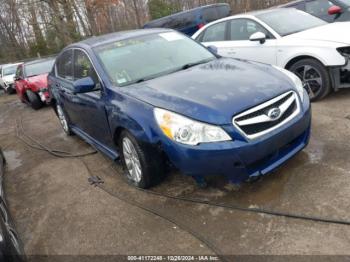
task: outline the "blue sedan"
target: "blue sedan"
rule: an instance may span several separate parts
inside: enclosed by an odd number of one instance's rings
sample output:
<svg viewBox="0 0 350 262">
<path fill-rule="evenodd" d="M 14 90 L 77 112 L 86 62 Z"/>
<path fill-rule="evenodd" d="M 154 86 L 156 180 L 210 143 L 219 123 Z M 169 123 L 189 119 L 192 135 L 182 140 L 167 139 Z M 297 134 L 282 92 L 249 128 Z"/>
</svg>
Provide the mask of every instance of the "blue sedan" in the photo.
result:
<svg viewBox="0 0 350 262">
<path fill-rule="evenodd" d="M 200 183 L 207 175 L 225 175 L 231 183 L 238 183 L 269 173 L 295 155 L 305 147 L 309 141 L 311 117 L 309 98 L 300 80 L 293 74 L 283 69 L 259 63 L 219 57 L 213 50 L 209 50 L 187 37 L 172 30 L 162 29 L 152 29 L 117 33 L 92 38 L 66 47 L 60 54 L 48 79 L 53 105 L 64 131 L 69 135 L 76 134 L 114 160 L 121 158 L 128 181 L 138 187 L 147 188 L 161 181 L 166 163 L 170 163 L 185 174 L 193 177 Z"/>
</svg>

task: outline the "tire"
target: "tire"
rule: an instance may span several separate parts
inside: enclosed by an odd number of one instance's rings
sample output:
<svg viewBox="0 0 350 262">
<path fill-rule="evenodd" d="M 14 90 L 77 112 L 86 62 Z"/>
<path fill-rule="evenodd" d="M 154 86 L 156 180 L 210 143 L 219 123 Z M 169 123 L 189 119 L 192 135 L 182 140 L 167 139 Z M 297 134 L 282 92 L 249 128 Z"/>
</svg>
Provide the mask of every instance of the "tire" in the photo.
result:
<svg viewBox="0 0 350 262">
<path fill-rule="evenodd" d="M 59 120 L 63 130 L 66 134 L 68 136 L 72 136 L 73 134 L 73 133 L 69 125 L 69 122 L 67 117 L 64 111 L 60 105 L 58 103 L 56 106 L 57 117 L 58 115 Z"/>
<path fill-rule="evenodd" d="M 144 145 L 140 145 L 140 144 L 132 134 L 125 130 L 121 134 L 118 143 L 119 149 L 123 167 L 125 172 L 125 176 L 129 184 L 139 188 L 146 189 L 159 183 L 164 177 L 164 163 L 160 154 L 157 150 Z M 136 169 L 128 168 L 127 162 L 130 168 L 133 165 L 138 165 L 140 172 L 139 176 L 136 173 Z M 130 157 L 127 156 L 134 153 L 134 160 L 130 162 Z M 125 143 L 131 143 L 127 147 Z"/>
<path fill-rule="evenodd" d="M 303 59 L 290 66 L 289 70 L 294 73 L 302 80 L 304 85 L 305 85 L 310 97 L 310 100 L 313 102 L 318 101 L 326 97 L 330 93 L 332 89 L 331 84 L 331 79 L 328 71 L 326 67 L 322 63 L 315 59 Z"/>
<path fill-rule="evenodd" d="M 43 103 L 42 102 L 37 94 L 29 90 L 27 90 L 26 93 L 26 95 L 28 99 L 28 101 L 31 107 L 35 110 L 37 110 L 43 107 Z"/>
<path fill-rule="evenodd" d="M 10 94 L 15 94 L 16 93 L 16 89 L 12 87 L 14 86 L 11 85 L 7 87 L 6 92 L 7 94 L 12 95 Z"/>
</svg>

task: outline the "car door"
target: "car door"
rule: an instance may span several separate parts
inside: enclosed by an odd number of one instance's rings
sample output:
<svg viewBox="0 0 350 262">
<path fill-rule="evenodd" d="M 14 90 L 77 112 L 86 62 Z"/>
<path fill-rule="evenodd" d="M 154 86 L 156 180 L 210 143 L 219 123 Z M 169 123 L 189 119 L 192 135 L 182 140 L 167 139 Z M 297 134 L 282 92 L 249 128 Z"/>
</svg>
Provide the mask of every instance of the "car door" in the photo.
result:
<svg viewBox="0 0 350 262">
<path fill-rule="evenodd" d="M 73 90 L 74 77 L 73 56 L 73 49 L 69 49 L 65 51 L 57 58 L 55 66 L 55 77 L 50 77 L 51 86 L 52 86 L 54 90 L 58 95 L 58 102 L 63 108 L 71 124 L 79 127 L 79 115 L 76 114 L 74 109 L 73 96 L 72 90 Z"/>
<path fill-rule="evenodd" d="M 74 81 L 87 77 L 91 77 L 95 84 L 95 89 L 91 92 L 70 95 L 69 100 L 71 107 L 71 112 L 75 115 L 75 119 L 77 119 L 77 123 L 84 132 L 102 144 L 109 146 L 113 146 L 114 144 L 112 139 L 112 135 L 110 131 L 107 115 L 105 107 L 106 101 L 105 89 L 102 82 L 99 77 L 91 60 L 86 52 L 81 49 L 74 49 Z"/>
<path fill-rule="evenodd" d="M 265 63 L 272 64 L 276 64 L 277 56 L 277 47 L 276 49 L 277 42 L 276 38 L 266 29 L 262 25 L 255 21 L 251 19 L 243 18 L 239 18 L 230 20 L 228 26 L 228 39 L 226 45 L 230 47 L 227 52 L 231 57 L 250 60 Z M 254 41 L 250 41 L 250 37 L 257 32 L 265 33 L 266 37 L 266 42 Z"/>
</svg>

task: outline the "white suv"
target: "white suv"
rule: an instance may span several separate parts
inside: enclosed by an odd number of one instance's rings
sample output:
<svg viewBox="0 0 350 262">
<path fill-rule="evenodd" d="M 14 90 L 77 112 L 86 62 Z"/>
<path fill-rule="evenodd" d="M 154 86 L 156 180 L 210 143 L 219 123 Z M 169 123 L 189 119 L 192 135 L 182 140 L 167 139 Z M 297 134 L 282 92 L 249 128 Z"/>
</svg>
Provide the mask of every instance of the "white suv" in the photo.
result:
<svg viewBox="0 0 350 262">
<path fill-rule="evenodd" d="M 324 98 L 332 90 L 350 87 L 350 66 L 348 62 L 350 57 L 350 22 L 336 23 L 329 24 L 320 19 L 295 9 L 272 9 L 233 16 L 216 21 L 207 25 L 194 34 L 192 38 L 202 43 L 206 46 L 216 46 L 219 55 L 255 61 L 270 64 L 287 69 L 299 76 L 313 101 Z"/>
</svg>

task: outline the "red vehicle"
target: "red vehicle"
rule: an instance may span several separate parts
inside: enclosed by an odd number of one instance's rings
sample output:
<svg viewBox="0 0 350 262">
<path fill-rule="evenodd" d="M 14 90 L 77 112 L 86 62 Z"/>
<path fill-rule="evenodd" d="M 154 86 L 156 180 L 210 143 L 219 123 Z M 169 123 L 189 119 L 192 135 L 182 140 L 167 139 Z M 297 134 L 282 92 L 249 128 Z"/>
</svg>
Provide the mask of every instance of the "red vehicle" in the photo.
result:
<svg viewBox="0 0 350 262">
<path fill-rule="evenodd" d="M 25 103 L 30 104 L 33 109 L 37 110 L 41 108 L 44 104 L 49 104 L 50 100 L 49 94 L 47 86 L 47 75 L 51 70 L 54 64 L 55 58 L 47 58 L 29 62 L 19 65 L 16 72 L 15 81 L 15 86 L 17 94 L 22 102 Z"/>
</svg>

